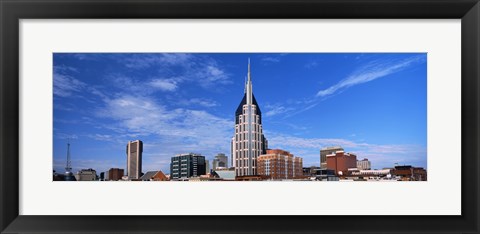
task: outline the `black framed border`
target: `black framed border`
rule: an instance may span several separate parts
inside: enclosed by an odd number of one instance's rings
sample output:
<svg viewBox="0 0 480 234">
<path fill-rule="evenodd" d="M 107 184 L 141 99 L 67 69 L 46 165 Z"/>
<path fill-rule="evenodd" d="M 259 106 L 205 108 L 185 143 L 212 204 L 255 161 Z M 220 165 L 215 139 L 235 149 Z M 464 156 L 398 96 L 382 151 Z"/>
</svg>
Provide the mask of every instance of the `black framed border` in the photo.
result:
<svg viewBox="0 0 480 234">
<path fill-rule="evenodd" d="M 479 120 L 480 13 L 480 4 L 478 0 L 139 0 L 0 0 L 1 33 L 0 54 L 0 227 L 0 233 L 479 233 L 479 143 Z M 31 216 L 19 215 L 19 100 L 19 19 L 144 19 L 146 18 L 183 18 L 196 19 L 205 18 L 278 19 L 311 18 L 347 19 L 461 19 L 461 77 L 461 120 L 461 144 L 462 166 L 461 203 L 462 215 L 458 216 Z"/>
</svg>

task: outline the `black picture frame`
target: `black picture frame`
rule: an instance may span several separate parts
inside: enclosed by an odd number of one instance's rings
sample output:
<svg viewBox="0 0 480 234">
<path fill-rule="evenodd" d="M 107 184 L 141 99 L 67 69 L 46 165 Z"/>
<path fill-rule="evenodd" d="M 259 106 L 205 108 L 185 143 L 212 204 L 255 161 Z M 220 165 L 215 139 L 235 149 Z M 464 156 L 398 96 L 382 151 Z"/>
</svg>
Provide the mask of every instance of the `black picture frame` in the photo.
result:
<svg viewBox="0 0 480 234">
<path fill-rule="evenodd" d="M 1 33 L 0 122 L 0 206 L 0 233 L 185 233 L 370 233 L 479 233 L 479 208 L 479 115 L 480 15 L 480 4 L 477 0 L 217 0 L 64 0 L 0 0 Z M 462 215 L 458 216 L 29 216 L 19 215 L 19 95 L 19 19 L 94 19 L 184 18 L 196 19 L 205 18 L 216 18 L 291 19 L 296 18 L 397 19 L 461 19 L 461 54 L 462 59 L 461 72 L 461 111 L 462 119 L 461 128 L 462 166 L 461 203 Z"/>
</svg>

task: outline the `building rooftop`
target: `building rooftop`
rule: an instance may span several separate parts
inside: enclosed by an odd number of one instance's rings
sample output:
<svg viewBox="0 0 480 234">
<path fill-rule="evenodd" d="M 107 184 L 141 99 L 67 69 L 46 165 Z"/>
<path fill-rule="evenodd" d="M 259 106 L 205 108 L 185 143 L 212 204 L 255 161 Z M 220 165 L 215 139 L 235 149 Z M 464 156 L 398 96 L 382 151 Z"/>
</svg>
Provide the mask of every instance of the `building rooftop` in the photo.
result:
<svg viewBox="0 0 480 234">
<path fill-rule="evenodd" d="M 235 171 L 215 171 L 215 172 L 219 177 L 224 179 L 227 180 L 235 180 Z"/>
<path fill-rule="evenodd" d="M 143 180 L 149 180 L 156 175 L 159 171 L 149 171 L 143 175 L 140 179 Z"/>
</svg>

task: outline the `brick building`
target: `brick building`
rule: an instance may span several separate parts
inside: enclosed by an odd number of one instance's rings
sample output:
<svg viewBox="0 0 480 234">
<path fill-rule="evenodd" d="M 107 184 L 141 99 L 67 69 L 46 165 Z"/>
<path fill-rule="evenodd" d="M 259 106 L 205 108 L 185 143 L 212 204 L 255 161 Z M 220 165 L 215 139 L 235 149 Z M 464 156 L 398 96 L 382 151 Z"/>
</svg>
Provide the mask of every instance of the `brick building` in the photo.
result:
<svg viewBox="0 0 480 234">
<path fill-rule="evenodd" d="M 277 149 L 272 149 L 270 150 L 266 150 L 266 154 L 258 156 L 257 161 L 258 175 L 265 176 L 270 179 L 286 179 L 303 178 L 303 161 L 301 157 L 296 157 L 288 151 Z"/>
<path fill-rule="evenodd" d="M 327 161 L 327 168 L 331 170 L 334 170 L 336 175 L 347 175 L 348 173 L 348 169 L 351 168 L 356 168 L 357 166 L 357 158 L 355 154 L 350 153 L 346 153 L 343 151 L 337 151 L 334 153 L 326 155 Z"/>
<path fill-rule="evenodd" d="M 413 167 L 410 165 L 406 165 L 402 166 L 397 166 L 392 170 L 392 174 L 397 177 L 400 177 L 400 180 L 407 181 L 427 181 L 427 172 L 424 168 L 418 167 Z"/>
<path fill-rule="evenodd" d="M 115 180 L 113 181 L 121 180 L 124 175 L 124 170 L 119 168 L 110 168 L 107 173 L 108 173 L 108 176 L 105 177 L 109 179 L 105 179 L 107 180 Z"/>
</svg>

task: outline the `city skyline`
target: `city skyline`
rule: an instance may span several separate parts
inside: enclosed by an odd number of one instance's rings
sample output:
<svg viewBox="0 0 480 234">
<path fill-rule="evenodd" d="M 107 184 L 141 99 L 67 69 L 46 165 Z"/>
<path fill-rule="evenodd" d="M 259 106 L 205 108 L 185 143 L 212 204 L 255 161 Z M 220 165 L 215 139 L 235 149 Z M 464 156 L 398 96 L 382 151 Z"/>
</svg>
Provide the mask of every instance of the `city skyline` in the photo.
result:
<svg viewBox="0 0 480 234">
<path fill-rule="evenodd" d="M 66 141 L 70 137 L 73 172 L 89 167 L 103 172 L 111 168 L 125 168 L 125 143 L 136 139 L 144 141 L 143 172 L 156 170 L 169 171 L 170 158 L 178 154 L 193 152 L 204 155 L 211 162 L 217 153 L 225 153 L 229 158 L 231 137 L 234 133 L 235 118 L 234 112 L 244 91 L 247 59 L 251 58 L 253 90 L 262 110 L 264 133 L 269 142 L 269 148 L 285 149 L 303 158 L 305 167 L 320 166 L 319 154 L 322 147 L 339 145 L 362 158 L 368 158 L 372 163 L 372 168 L 393 167 L 394 163 L 415 165 L 427 168 L 426 133 L 426 54 L 346 54 L 155 54 L 76 54 L 54 53 L 54 145 L 53 170 L 64 172 L 66 160 Z"/>
</svg>

